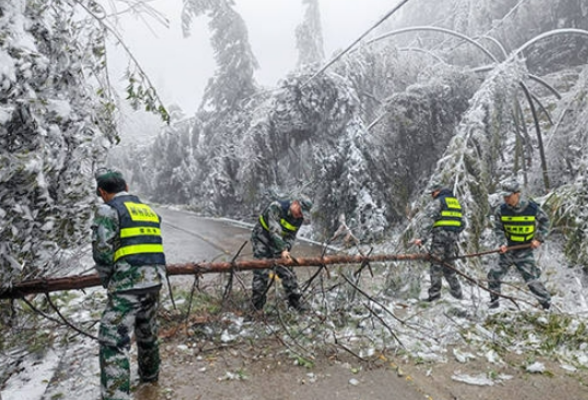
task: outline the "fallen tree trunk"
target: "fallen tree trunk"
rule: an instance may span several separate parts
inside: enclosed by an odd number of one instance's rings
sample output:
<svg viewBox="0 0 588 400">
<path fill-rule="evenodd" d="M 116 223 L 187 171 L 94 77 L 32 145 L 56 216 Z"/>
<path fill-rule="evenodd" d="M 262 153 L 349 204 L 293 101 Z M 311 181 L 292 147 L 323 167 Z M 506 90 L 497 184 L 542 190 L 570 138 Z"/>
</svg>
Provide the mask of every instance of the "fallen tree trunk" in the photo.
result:
<svg viewBox="0 0 588 400">
<path fill-rule="evenodd" d="M 228 272 L 271 268 L 276 265 L 281 265 L 291 267 L 307 267 L 340 264 L 366 264 L 372 262 L 417 260 L 430 260 L 429 254 L 419 253 L 421 254 L 412 254 L 394 255 L 390 254 L 363 256 L 338 255 L 321 257 L 305 258 L 298 258 L 290 260 L 278 259 L 259 259 L 230 262 L 170 264 L 166 265 L 168 276 L 179 275 L 196 275 L 208 273 L 224 273 Z M 42 278 L 20 282 L 7 289 L 0 289 L 0 299 L 19 298 L 29 294 L 40 293 L 46 293 L 65 290 L 83 289 L 101 285 L 98 275 L 91 275 L 82 275 L 59 278 Z"/>
</svg>

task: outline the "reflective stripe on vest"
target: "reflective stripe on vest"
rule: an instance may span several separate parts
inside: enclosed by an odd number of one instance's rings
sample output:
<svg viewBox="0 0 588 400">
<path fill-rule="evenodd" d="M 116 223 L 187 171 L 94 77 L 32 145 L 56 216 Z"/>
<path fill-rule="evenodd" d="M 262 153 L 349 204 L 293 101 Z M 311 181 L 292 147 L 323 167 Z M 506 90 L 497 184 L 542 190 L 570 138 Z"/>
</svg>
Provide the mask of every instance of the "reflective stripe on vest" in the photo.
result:
<svg viewBox="0 0 588 400">
<path fill-rule="evenodd" d="M 290 232 L 295 232 L 299 229 L 297 227 L 291 224 L 286 220 L 282 218 L 281 220 L 280 218 L 280 224 L 282 228 L 282 236 L 283 236 Z M 269 232 L 269 227 L 262 215 L 260 215 L 259 219 L 260 223 L 265 230 Z"/>
<path fill-rule="evenodd" d="M 134 228 L 125 228 L 121 229 L 120 236 L 122 238 L 126 238 L 145 235 L 157 236 L 161 236 L 161 231 L 159 228 L 151 227 L 138 227 Z"/>
<path fill-rule="evenodd" d="M 443 208 L 440 214 L 440 218 L 433 223 L 433 227 L 445 227 L 450 229 L 455 228 L 461 228 L 462 224 L 462 218 L 463 216 L 461 210 L 462 208 L 458 200 L 454 197 L 445 196 L 439 199 L 441 201 Z"/>
<path fill-rule="evenodd" d="M 119 248 L 115 253 L 114 260 L 116 261 L 122 257 L 133 255 L 151 253 L 163 253 L 163 246 L 160 244 L 141 244 L 137 245 L 132 245 Z"/>
</svg>

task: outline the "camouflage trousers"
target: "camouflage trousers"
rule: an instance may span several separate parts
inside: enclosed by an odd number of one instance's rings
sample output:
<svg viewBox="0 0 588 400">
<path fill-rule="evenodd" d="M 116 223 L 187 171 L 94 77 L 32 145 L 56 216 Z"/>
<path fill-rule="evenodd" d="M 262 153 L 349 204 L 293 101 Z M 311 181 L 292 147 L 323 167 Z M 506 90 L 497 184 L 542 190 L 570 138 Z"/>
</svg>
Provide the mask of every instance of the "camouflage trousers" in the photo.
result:
<svg viewBox="0 0 588 400">
<path fill-rule="evenodd" d="M 134 330 L 138 351 L 138 366 L 139 376 L 142 382 L 149 382 L 158 380 L 160 360 L 157 333 L 158 328 L 156 318 L 157 311 L 159 304 L 159 286 L 157 290 L 143 291 L 139 293 L 117 293 L 109 294 L 107 305 L 103 313 L 99 331 L 100 349 L 99 354 L 101 374 L 101 392 L 103 400 L 130 400 L 130 366 L 129 353 L 131 342 L 131 336 Z"/>
<path fill-rule="evenodd" d="M 301 296 L 296 275 L 292 268 L 278 265 L 273 269 L 254 270 L 252 284 L 252 304 L 255 310 L 262 310 L 267 300 L 267 295 L 270 273 L 274 271 L 281 281 L 289 301 L 290 305 L 297 305 Z M 281 256 L 273 252 L 265 243 L 253 240 L 254 258 L 258 259 L 267 258 L 277 258 Z"/>
<path fill-rule="evenodd" d="M 460 299 L 463 297 L 460 283 L 454 270 L 442 264 L 433 261 L 430 266 L 430 272 L 431 286 L 429 289 L 429 298 L 433 299 L 440 297 L 442 286 L 442 278 L 444 276 L 450 287 L 450 292 L 453 297 Z M 454 266 L 454 261 L 449 259 L 456 257 L 458 252 L 457 242 L 459 233 L 448 231 L 439 231 L 434 233 L 430 250 L 431 256 L 444 261 L 448 265 Z"/>
<path fill-rule="evenodd" d="M 522 276 L 531 292 L 536 296 L 542 305 L 546 305 L 550 304 L 551 296 L 543 284 L 539 279 L 541 274 L 540 270 L 536 265 L 532 249 L 522 249 L 500 254 L 498 266 L 491 269 L 488 274 L 488 285 L 491 290 L 498 293 L 501 293 L 501 282 L 503 278 L 508 272 L 509 268 L 514 265 Z M 491 301 L 497 300 L 498 296 L 491 294 Z"/>
</svg>

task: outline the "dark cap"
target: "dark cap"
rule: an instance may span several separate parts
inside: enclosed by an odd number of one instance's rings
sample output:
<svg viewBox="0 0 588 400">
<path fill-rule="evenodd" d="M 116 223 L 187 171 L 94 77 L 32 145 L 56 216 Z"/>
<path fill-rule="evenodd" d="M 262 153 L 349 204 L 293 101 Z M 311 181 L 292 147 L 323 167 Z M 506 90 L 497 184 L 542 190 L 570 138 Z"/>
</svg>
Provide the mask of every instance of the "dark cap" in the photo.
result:
<svg viewBox="0 0 588 400">
<path fill-rule="evenodd" d="M 126 190 L 127 185 L 121 173 L 118 171 L 103 168 L 96 171 L 95 176 L 97 184 L 97 190 L 98 188 L 102 189 L 108 193 L 118 193 Z M 98 189 L 97 194 L 99 195 Z"/>
<path fill-rule="evenodd" d="M 442 190 L 442 189 L 446 187 L 441 183 L 439 182 L 431 182 L 427 188 L 427 192 L 429 193 L 433 193 L 433 192 Z"/>
<path fill-rule="evenodd" d="M 299 203 L 303 212 L 308 212 L 312 209 L 313 205 L 313 204 L 312 200 L 308 197 L 304 195 L 300 195 L 297 200 Z"/>
<path fill-rule="evenodd" d="M 501 188 L 502 196 L 505 197 L 509 196 L 515 193 L 519 193 L 521 188 L 519 182 L 513 179 L 504 182 L 501 184 Z"/>
</svg>

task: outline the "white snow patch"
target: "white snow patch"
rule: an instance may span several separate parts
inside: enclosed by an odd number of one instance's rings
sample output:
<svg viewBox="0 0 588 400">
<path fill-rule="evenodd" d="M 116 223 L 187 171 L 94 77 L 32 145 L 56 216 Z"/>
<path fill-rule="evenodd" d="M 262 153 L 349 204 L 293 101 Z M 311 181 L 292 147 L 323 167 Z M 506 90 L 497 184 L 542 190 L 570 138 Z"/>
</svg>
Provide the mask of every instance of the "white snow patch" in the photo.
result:
<svg viewBox="0 0 588 400">
<path fill-rule="evenodd" d="M 580 353 L 577 357 L 577 361 L 582 365 L 586 367 L 588 367 L 588 355 Z"/>
<path fill-rule="evenodd" d="M 59 363 L 59 356 L 51 349 L 42 360 L 24 360 L 22 366 L 22 371 L 18 374 L 12 377 L 7 381 L 5 389 L 2 393 L 2 399 L 7 400 L 37 400 L 43 395 L 52 376 Z"/>
<path fill-rule="evenodd" d="M 221 336 L 221 341 L 224 343 L 231 342 L 235 340 L 236 339 L 238 335 L 233 335 L 228 332 L 229 331 L 225 329 L 222 333 Z"/>
<path fill-rule="evenodd" d="M 491 363 L 495 364 L 499 364 L 503 362 L 495 350 L 489 350 L 485 355 L 486 359 Z"/>
<path fill-rule="evenodd" d="M 452 375 L 451 379 L 456 381 L 461 382 L 472 385 L 481 386 L 493 386 L 494 382 L 483 374 L 481 374 L 474 376 L 458 372 Z"/>
<path fill-rule="evenodd" d="M 11 118 L 12 112 L 13 111 L 12 107 L 8 107 L 0 106 L 0 124 L 4 124 L 8 122 Z M 0 65 L 2 62 L 2 60 L 0 60 Z"/>
<path fill-rule="evenodd" d="M 453 349 L 453 353 L 457 361 L 461 363 L 466 363 L 468 360 L 477 358 L 472 354 L 468 352 L 461 352 L 461 351 L 457 349 Z"/>
<path fill-rule="evenodd" d="M 544 364 L 539 362 L 536 362 L 532 364 L 527 366 L 526 369 L 527 372 L 536 373 L 541 373 L 545 372 L 546 368 Z"/>
<path fill-rule="evenodd" d="M 70 115 L 71 115 L 72 111 L 71 105 L 69 101 L 52 99 L 48 101 L 48 105 L 47 106 L 48 110 L 55 112 L 57 115 L 63 119 L 69 119 Z"/>
<path fill-rule="evenodd" d="M 15 68 L 14 61 L 12 57 L 10 57 L 8 53 L 0 49 L 0 82 L 3 82 L 5 76 L 8 81 L 16 81 Z"/>
<path fill-rule="evenodd" d="M 577 368 L 573 366 L 566 364 L 562 364 L 561 367 L 563 369 L 570 372 L 576 372 L 577 370 Z"/>
</svg>

